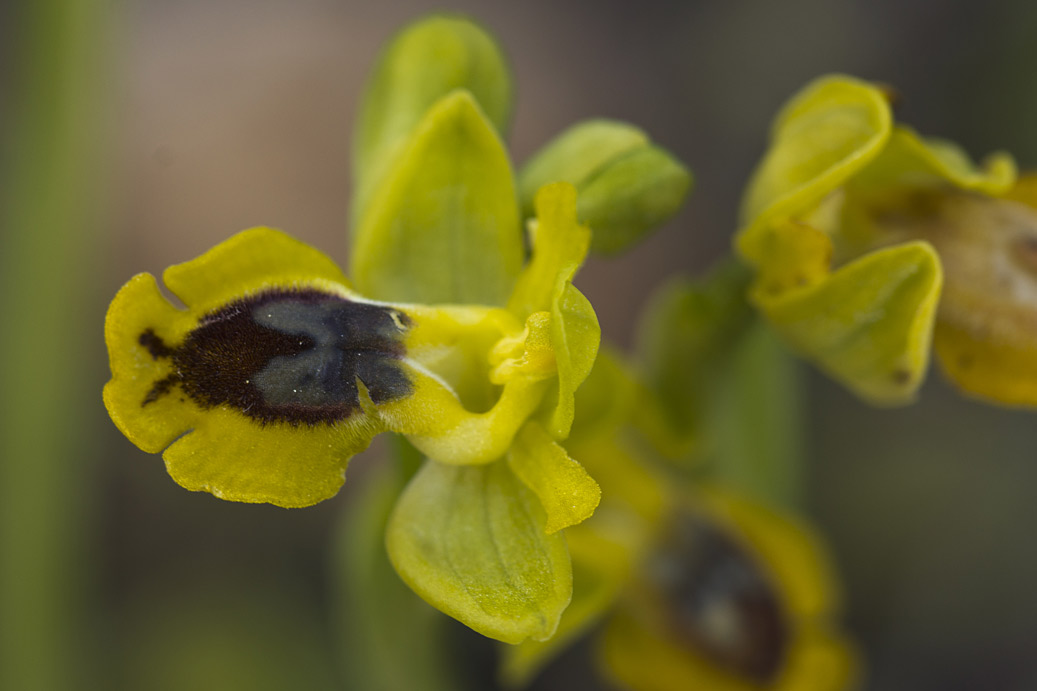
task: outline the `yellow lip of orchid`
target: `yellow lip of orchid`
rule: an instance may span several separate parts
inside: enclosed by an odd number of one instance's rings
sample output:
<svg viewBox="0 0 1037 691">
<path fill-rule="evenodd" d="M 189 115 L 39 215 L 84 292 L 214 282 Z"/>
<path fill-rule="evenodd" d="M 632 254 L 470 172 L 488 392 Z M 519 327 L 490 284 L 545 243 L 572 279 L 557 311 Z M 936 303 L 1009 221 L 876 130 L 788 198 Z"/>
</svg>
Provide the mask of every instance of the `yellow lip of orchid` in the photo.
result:
<svg viewBox="0 0 1037 691">
<path fill-rule="evenodd" d="M 964 389 L 1000 402 L 1037 404 L 1037 376 L 1028 376 L 1025 385 L 1011 384 L 1006 361 L 1037 375 L 1037 367 L 1027 364 L 1037 350 L 1037 338 L 991 339 L 982 314 L 959 315 L 974 309 L 956 296 L 976 289 L 975 277 L 958 276 L 962 262 L 953 260 L 954 227 L 942 234 L 935 215 L 924 216 L 913 201 L 919 193 L 937 201 L 929 206 L 936 210 L 954 198 L 986 199 L 996 206 L 1016 181 L 1012 158 L 999 152 L 977 167 L 954 143 L 921 137 L 907 127 L 893 124 L 883 88 L 847 77 L 831 76 L 814 81 L 793 98 L 776 119 L 771 146 L 749 184 L 743 206 L 744 225 L 735 242 L 740 254 L 759 271 L 750 297 L 791 346 L 863 398 L 880 406 L 909 403 L 924 378 L 933 344 L 950 376 Z M 990 212 L 985 220 L 993 233 L 996 214 Z M 943 298 L 947 258 L 952 260 Z M 903 222 L 913 216 L 913 227 Z M 980 241 L 972 251 L 982 252 Z"/>
<path fill-rule="evenodd" d="M 451 464 L 486 464 L 505 455 L 515 435 L 542 402 L 555 369 L 554 342 L 544 332 L 553 320 L 565 320 L 565 311 L 536 312 L 534 335 L 524 332 L 518 313 L 501 308 L 472 305 L 427 306 L 369 301 L 355 293 L 333 262 L 321 253 L 275 230 L 256 228 L 238 234 L 195 260 L 169 268 L 163 276 L 167 287 L 188 307 L 181 311 L 164 298 L 154 278 L 144 273 L 131 280 L 114 299 L 105 324 L 113 378 L 105 387 L 104 399 L 114 421 L 130 440 L 147 452 L 163 452 L 170 475 L 181 485 L 234 501 L 267 502 L 288 507 L 309 505 L 332 496 L 342 484 L 346 463 L 382 430 L 400 431 L 432 459 Z M 494 375 L 498 396 L 487 411 L 470 410 L 438 367 L 445 351 L 468 348 L 489 378 L 494 344 L 508 342 L 518 361 L 538 363 L 533 377 L 520 365 Z M 533 300 L 549 307 L 573 273 L 562 264 L 563 283 Z M 550 255 L 530 269 L 553 282 Z M 524 294 L 530 294 L 537 280 L 529 279 Z"/>
<path fill-rule="evenodd" d="M 832 627 L 831 618 L 839 607 L 832 576 L 820 544 L 805 526 L 726 491 L 710 487 L 677 503 L 628 600 L 606 626 L 601 648 L 603 663 L 618 680 L 635 691 L 674 691 L 687 688 L 706 688 L 724 691 L 780 690 L 785 691 L 835 691 L 848 688 L 854 678 L 856 665 L 853 652 Z"/>
</svg>

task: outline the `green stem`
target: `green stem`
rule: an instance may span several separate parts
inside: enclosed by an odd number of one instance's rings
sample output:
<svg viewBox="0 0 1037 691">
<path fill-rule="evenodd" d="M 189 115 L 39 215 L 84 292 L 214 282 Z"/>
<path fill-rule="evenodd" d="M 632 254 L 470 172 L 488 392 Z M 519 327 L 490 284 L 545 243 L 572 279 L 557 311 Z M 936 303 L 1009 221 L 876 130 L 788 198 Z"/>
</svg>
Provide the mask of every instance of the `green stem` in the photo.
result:
<svg viewBox="0 0 1037 691">
<path fill-rule="evenodd" d="M 733 347 L 727 369 L 715 391 L 716 398 L 712 424 L 716 432 L 716 450 L 713 478 L 725 485 L 737 488 L 777 507 L 796 508 L 801 504 L 804 456 L 803 429 L 804 423 L 802 382 L 798 365 L 763 321 L 756 318 L 744 331 Z"/>
<path fill-rule="evenodd" d="M 88 273 L 96 269 L 98 202 L 97 186 L 98 104 L 106 102 L 99 90 L 105 20 L 114 10 L 109 4 L 62 0 L 40 0 L 22 4 L 15 64 L 19 66 L 6 147 L 10 157 L 1 173 L 0 227 L 3 231 L 0 270 L 4 338 L 0 339 L 0 387 L 7 401 L 0 423 L 0 688 L 21 690 L 83 688 L 84 631 L 78 629 L 85 572 L 83 483 L 96 455 L 83 411 L 99 408 L 99 391 L 87 391 L 100 369 L 99 327 L 83 296 L 98 283 Z"/>
</svg>

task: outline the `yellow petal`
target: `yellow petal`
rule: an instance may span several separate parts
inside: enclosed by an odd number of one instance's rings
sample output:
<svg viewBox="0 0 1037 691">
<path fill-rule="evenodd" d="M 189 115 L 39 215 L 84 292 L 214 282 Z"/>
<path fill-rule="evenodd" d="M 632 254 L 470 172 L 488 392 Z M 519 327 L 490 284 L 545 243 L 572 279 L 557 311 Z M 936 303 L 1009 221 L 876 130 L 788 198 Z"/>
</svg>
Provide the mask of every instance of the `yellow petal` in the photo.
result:
<svg viewBox="0 0 1037 691">
<path fill-rule="evenodd" d="M 945 274 L 945 283 L 937 318 L 934 347 L 945 373 L 964 391 L 989 401 L 1011 405 L 1037 406 L 1037 212 L 1032 207 L 1009 200 L 962 193 L 945 193 L 929 204 L 931 213 L 911 226 L 915 236 L 931 241 L 940 254 Z"/>
<path fill-rule="evenodd" d="M 1027 343 L 1000 343 L 978 336 L 975 332 L 948 322 L 938 321 L 934 334 L 934 348 L 941 366 L 946 376 L 965 392 L 991 402 L 1016 406 L 1037 407 L 1037 345 L 1032 340 Z"/>
<path fill-rule="evenodd" d="M 981 166 L 976 166 L 959 146 L 950 141 L 921 136 L 909 127 L 898 125 L 893 130 L 888 142 L 879 156 L 853 179 L 852 184 L 858 188 L 884 186 L 932 186 L 947 182 L 959 188 L 994 195 L 1003 194 L 1015 183 L 1016 167 L 1011 156 L 1003 152 L 990 155 Z"/>
<path fill-rule="evenodd" d="M 830 272 L 833 248 L 831 240 L 827 234 L 807 224 L 792 222 L 783 222 L 776 224 L 761 236 L 761 264 L 754 289 L 767 295 L 776 296 L 793 289 L 809 287 L 824 279 Z"/>
<path fill-rule="evenodd" d="M 880 405 L 894 405 L 909 402 L 924 377 L 928 362 L 932 328 L 942 283 L 942 272 L 938 256 L 927 242 L 913 242 L 874 252 L 840 268 L 828 278 L 809 287 L 772 296 L 756 291 L 753 298 L 783 338 L 830 375 L 867 400 Z"/>
<path fill-rule="evenodd" d="M 153 276 L 149 274 L 137 274 L 119 290 L 108 311 L 104 328 L 113 378 L 104 386 L 104 402 L 115 424 L 130 441 L 148 453 L 158 453 L 194 425 L 201 411 L 190 402 L 182 402 L 172 396 L 159 397 L 146 406 L 142 405 L 156 382 L 163 379 L 171 372 L 172 366 L 169 361 L 156 359 L 140 343 L 141 336 L 151 328 L 166 343 L 178 343 L 197 322 L 191 314 L 177 309 L 163 297 Z"/>
<path fill-rule="evenodd" d="M 443 463 L 464 465 L 489 463 L 504 456 L 518 430 L 539 405 L 547 388 L 547 382 L 516 378 L 505 384 L 498 399 L 488 412 L 474 412 L 465 407 L 455 392 L 431 372 L 410 363 L 408 369 L 414 389 L 413 395 L 379 405 L 376 412 L 390 429 L 405 435 L 414 446 L 431 458 Z"/>
<path fill-rule="evenodd" d="M 558 383 L 549 406 L 550 413 L 546 423 L 549 431 L 557 440 L 567 437 L 573 421 L 575 391 L 591 372 L 600 341 L 600 326 L 591 304 L 572 284 L 573 277 L 587 255 L 590 239 L 590 230 L 577 222 L 575 188 L 566 183 L 555 183 L 541 188 L 536 197 L 537 219 L 531 226 L 534 238 L 532 259 L 520 276 L 509 304 L 509 310 L 522 317 L 539 310 L 549 310 L 551 314 L 551 342 L 558 368 Z"/>
<path fill-rule="evenodd" d="M 684 691 L 688 689 L 700 689 L 712 691 L 758 691 L 762 688 L 778 691 L 845 691 L 853 686 L 858 666 L 854 651 L 843 639 L 822 629 L 807 628 L 797 639 L 779 676 L 765 686 L 729 673 L 674 643 L 671 639 L 646 626 L 632 613 L 624 611 L 613 618 L 606 627 L 600 646 L 600 656 L 605 667 L 615 678 L 633 691 Z"/>
<path fill-rule="evenodd" d="M 269 503 L 288 508 L 309 506 L 334 496 L 342 486 L 346 467 L 351 457 L 366 448 L 373 437 L 382 430 L 377 422 L 365 417 L 357 417 L 336 425 L 306 429 L 289 425 L 266 425 L 258 429 L 256 422 L 233 410 L 215 409 L 198 416 L 193 430 L 173 443 L 163 454 L 168 472 L 177 483 L 189 490 L 208 492 L 223 500 L 256 503 Z"/>
<path fill-rule="evenodd" d="M 749 691 L 762 688 L 795 691 L 835 691 L 847 688 L 856 670 L 852 649 L 831 629 L 830 618 L 837 604 L 834 581 L 824 550 L 808 528 L 793 519 L 719 489 L 711 488 L 682 498 L 651 558 L 606 628 L 602 645 L 604 662 L 617 678 L 634 690 L 657 691 L 697 688 L 725 691 Z"/>
<path fill-rule="evenodd" d="M 580 464 L 569 456 L 543 429 L 540 425 L 534 422 L 526 424 L 518 434 L 508 454 L 508 462 L 516 476 L 537 495 L 547 514 L 546 532 L 550 534 L 582 522 L 592 515 L 600 500 L 601 492 L 597 484 Z"/>
<path fill-rule="evenodd" d="M 250 292 L 257 292 L 268 286 L 285 287 L 322 280 L 330 281 L 347 288 L 349 283 L 334 261 L 318 250 L 280 231 L 263 227 L 259 227 L 239 232 L 195 259 L 167 268 L 163 274 L 163 281 L 170 291 L 194 311 L 206 312 Z"/>
<path fill-rule="evenodd" d="M 745 258 L 754 263 L 760 262 L 760 237 L 769 224 L 808 212 L 878 155 L 890 135 L 891 115 L 884 93 L 877 87 L 848 77 L 828 76 L 811 83 L 791 99 L 778 116 L 773 129 L 771 145 L 750 181 L 742 206 L 742 228 L 737 239 L 738 249 Z"/>
<path fill-rule="evenodd" d="M 566 283 L 570 282 L 587 255 L 590 241 L 590 229 L 577 223 L 575 187 L 567 183 L 555 183 L 542 187 L 536 197 L 537 219 L 530 224 L 533 240 L 533 256 L 520 275 L 507 307 L 522 319 L 532 312 L 550 309 L 553 302 L 559 298 Z"/>
<path fill-rule="evenodd" d="M 555 353 L 551 338 L 552 316 L 550 312 L 533 312 L 526 320 L 526 327 L 522 334 L 513 337 L 501 339 L 490 353 L 490 361 L 494 368 L 490 373 L 490 380 L 495 384 L 503 384 L 516 377 L 522 377 L 538 380 L 553 376 L 558 372 Z"/>
</svg>

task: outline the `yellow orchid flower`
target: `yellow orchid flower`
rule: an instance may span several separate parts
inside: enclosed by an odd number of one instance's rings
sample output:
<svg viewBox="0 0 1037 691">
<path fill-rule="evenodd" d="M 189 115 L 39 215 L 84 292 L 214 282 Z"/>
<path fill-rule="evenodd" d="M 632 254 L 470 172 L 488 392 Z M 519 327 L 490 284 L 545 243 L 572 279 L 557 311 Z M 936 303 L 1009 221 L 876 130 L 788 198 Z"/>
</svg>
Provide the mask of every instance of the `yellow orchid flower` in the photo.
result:
<svg viewBox="0 0 1037 691">
<path fill-rule="evenodd" d="M 533 259 L 519 279 L 511 309 L 470 305 L 429 306 L 371 301 L 357 294 L 329 257 L 278 231 L 260 227 L 242 232 L 194 260 L 166 269 L 163 282 L 188 309 L 175 308 L 163 295 L 151 274 L 139 274 L 121 289 L 110 307 L 105 327 L 113 374 L 103 396 L 114 421 L 129 439 L 147 452 L 163 452 L 170 475 L 187 489 L 204 490 L 229 500 L 307 506 L 332 496 L 341 486 L 347 461 L 381 431 L 400 432 L 429 457 L 446 464 L 485 464 L 505 456 L 518 432 L 542 402 L 552 378 L 559 380 L 556 405 L 545 420 L 564 435 L 572 415 L 572 395 L 587 364 L 574 368 L 561 325 L 565 300 L 580 300 L 569 282 L 587 249 L 587 231 L 575 222 L 575 192 L 562 184 L 544 189 L 541 198 L 541 238 Z M 499 394 L 487 411 L 470 410 L 456 391 L 456 381 L 481 375 Z M 575 238 L 567 249 L 552 244 L 546 238 Z M 581 363 L 593 360 L 596 344 L 577 356 Z M 459 362 L 478 371 L 458 372 Z"/>
<path fill-rule="evenodd" d="M 545 642 L 529 641 L 503 650 L 500 674 L 506 686 L 523 687 L 558 653 L 597 624 L 604 624 L 596 645 L 603 671 L 624 687 L 636 691 L 719 690 L 839 691 L 851 688 L 858 673 L 855 652 L 836 627 L 840 595 L 824 546 L 809 525 L 718 485 L 696 485 L 647 465 L 644 451 L 623 434 L 622 425 L 640 408 L 638 385 L 614 354 L 604 351 L 580 395 L 580 415 L 565 448 L 584 463 L 603 488 L 602 502 L 591 518 L 565 531 L 573 561 L 574 587 L 572 605 L 564 612 L 555 637 Z M 604 390 L 612 394 L 605 405 L 584 405 L 586 398 L 599 398 Z"/>
<path fill-rule="evenodd" d="M 998 403 L 1037 405 L 1037 276 L 1029 259 L 1037 239 L 1037 219 L 1025 181 L 1017 181 L 1014 163 L 1006 153 L 993 154 L 979 168 L 952 142 L 922 137 L 906 126 L 894 124 L 885 88 L 847 77 L 831 75 L 809 84 L 784 107 L 775 122 L 770 146 L 746 190 L 736 248 L 758 272 L 750 297 L 786 341 L 868 402 L 887 405 L 910 402 L 924 377 L 932 345 L 951 380 L 967 392 Z"/>
<path fill-rule="evenodd" d="M 625 603 L 605 627 L 602 648 L 603 661 L 614 676 L 633 691 L 676 691 L 680 689 L 709 689 L 713 691 L 751 691 L 762 689 L 789 691 L 838 691 L 850 688 L 856 675 L 855 655 L 832 623 L 838 606 L 833 579 L 822 547 L 808 526 L 723 490 L 708 487 L 678 498 L 626 595 Z"/>
<path fill-rule="evenodd" d="M 572 281 L 592 245 L 587 219 L 611 218 L 608 246 L 612 250 L 634 242 L 675 212 L 691 184 L 688 171 L 632 127 L 611 122 L 606 135 L 636 133 L 637 142 L 601 161 L 587 147 L 549 146 L 520 191 L 501 135 L 511 111 L 511 74 L 493 39 L 469 19 L 431 16 L 406 27 L 388 45 L 368 87 L 355 131 L 350 283 L 328 256 L 278 231 L 258 227 L 238 234 L 192 261 L 168 268 L 162 280 L 183 309 L 166 299 L 153 276 L 138 274 L 118 292 L 107 314 L 106 333 L 112 376 L 103 393 L 111 417 L 128 438 L 146 452 L 162 452 L 170 475 L 183 486 L 230 500 L 302 507 L 330 498 L 340 489 L 349 460 L 382 431 L 402 435 L 422 459 L 385 521 L 385 546 L 396 573 L 423 599 L 482 634 L 510 643 L 550 638 L 572 596 L 572 568 L 563 530 L 590 517 L 599 501 L 600 487 L 562 445 L 575 419 L 575 393 L 593 366 L 601 336 L 596 314 Z"/>
</svg>

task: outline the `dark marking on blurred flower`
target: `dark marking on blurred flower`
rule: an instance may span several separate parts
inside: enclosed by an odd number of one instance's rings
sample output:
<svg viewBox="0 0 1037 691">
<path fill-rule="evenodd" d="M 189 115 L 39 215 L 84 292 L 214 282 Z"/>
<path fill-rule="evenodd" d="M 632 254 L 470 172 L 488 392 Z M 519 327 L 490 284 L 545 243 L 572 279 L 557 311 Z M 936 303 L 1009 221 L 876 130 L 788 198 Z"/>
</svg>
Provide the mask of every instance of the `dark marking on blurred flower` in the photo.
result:
<svg viewBox="0 0 1037 691">
<path fill-rule="evenodd" d="M 672 635 L 699 655 L 730 672 L 759 683 L 768 683 L 776 677 L 784 661 L 790 642 L 790 627 L 775 584 L 763 570 L 753 554 L 719 527 L 701 518 L 686 514 L 676 515 L 650 571 L 655 586 L 661 590 L 666 607 L 665 619 Z"/>
</svg>

